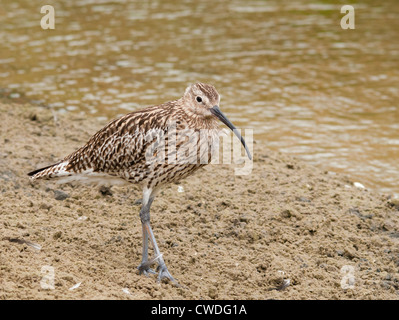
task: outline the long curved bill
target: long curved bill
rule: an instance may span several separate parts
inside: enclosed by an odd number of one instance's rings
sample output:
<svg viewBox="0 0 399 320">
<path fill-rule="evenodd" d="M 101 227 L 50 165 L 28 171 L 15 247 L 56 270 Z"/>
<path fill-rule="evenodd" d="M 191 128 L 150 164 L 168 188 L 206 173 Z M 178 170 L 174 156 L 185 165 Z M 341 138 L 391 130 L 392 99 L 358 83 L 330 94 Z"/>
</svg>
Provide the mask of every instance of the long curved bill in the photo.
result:
<svg viewBox="0 0 399 320">
<path fill-rule="evenodd" d="M 234 133 L 240 140 L 245 149 L 250 160 L 252 160 L 252 157 L 246 144 L 244 139 L 236 128 L 227 118 L 222 112 L 216 104 L 214 107 L 209 109 L 213 115 L 214 115 L 222 122 L 231 129 Z"/>
</svg>

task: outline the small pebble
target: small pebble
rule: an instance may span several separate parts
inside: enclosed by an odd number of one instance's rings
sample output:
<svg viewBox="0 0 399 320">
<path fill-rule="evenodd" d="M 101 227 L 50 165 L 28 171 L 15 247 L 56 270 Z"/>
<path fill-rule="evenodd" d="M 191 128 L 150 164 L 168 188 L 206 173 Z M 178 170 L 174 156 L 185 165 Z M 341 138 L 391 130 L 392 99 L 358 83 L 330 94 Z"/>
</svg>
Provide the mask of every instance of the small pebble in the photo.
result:
<svg viewBox="0 0 399 320">
<path fill-rule="evenodd" d="M 365 189 L 365 186 L 362 184 L 358 182 L 354 182 L 354 186 L 357 188 L 361 189 Z"/>
<path fill-rule="evenodd" d="M 64 200 L 70 197 L 69 196 L 69 195 L 63 191 L 59 190 L 54 190 L 54 195 L 56 200 Z"/>
<path fill-rule="evenodd" d="M 127 294 L 130 295 L 131 294 L 128 288 L 122 288 L 122 291 Z"/>
<path fill-rule="evenodd" d="M 57 240 L 57 239 L 61 238 L 62 234 L 62 232 L 61 231 L 57 231 L 57 232 L 53 234 L 53 239 Z"/>
<path fill-rule="evenodd" d="M 110 187 L 105 186 L 101 186 L 99 190 L 100 193 L 104 196 L 112 196 L 113 194 Z"/>
<path fill-rule="evenodd" d="M 393 198 L 389 200 L 390 202 L 391 203 L 396 206 L 399 206 L 399 198 L 398 196 L 394 196 Z"/>
</svg>

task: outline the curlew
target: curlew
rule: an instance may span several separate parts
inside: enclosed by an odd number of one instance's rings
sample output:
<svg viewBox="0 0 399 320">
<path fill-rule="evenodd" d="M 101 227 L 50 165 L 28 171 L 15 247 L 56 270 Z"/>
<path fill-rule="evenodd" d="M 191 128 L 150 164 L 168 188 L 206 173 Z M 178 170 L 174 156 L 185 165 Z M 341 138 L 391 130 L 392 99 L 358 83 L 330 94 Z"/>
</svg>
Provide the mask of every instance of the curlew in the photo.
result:
<svg viewBox="0 0 399 320">
<path fill-rule="evenodd" d="M 140 216 L 142 227 L 142 261 L 138 267 L 139 273 L 147 275 L 157 273 L 150 267 L 157 262 L 158 280 L 166 279 L 178 284 L 169 272 L 158 246 L 150 224 L 150 207 L 161 187 L 169 183 L 178 181 L 186 177 L 210 162 L 213 148 L 218 145 L 219 120 L 230 128 L 240 140 L 251 160 L 251 155 L 244 140 L 234 126 L 219 109 L 220 97 L 213 85 L 198 83 L 188 87 L 180 99 L 162 104 L 145 108 L 128 114 L 112 121 L 90 138 L 88 142 L 82 147 L 55 164 L 28 173 L 32 180 L 58 178 L 60 183 L 76 181 L 115 184 L 121 182 L 139 184 L 143 190 L 143 196 Z M 150 260 L 148 250 L 150 240 L 155 256 Z"/>
</svg>

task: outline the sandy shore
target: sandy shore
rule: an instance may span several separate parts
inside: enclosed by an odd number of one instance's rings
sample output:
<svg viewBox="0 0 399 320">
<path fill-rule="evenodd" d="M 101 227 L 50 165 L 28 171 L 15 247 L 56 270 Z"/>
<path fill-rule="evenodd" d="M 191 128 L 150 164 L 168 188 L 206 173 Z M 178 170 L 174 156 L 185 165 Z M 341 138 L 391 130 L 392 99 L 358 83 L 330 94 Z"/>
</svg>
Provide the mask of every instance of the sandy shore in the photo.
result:
<svg viewBox="0 0 399 320">
<path fill-rule="evenodd" d="M 114 187 L 100 191 L 99 187 L 62 185 L 49 181 L 30 183 L 25 173 L 38 167 L 52 163 L 73 151 L 105 124 L 71 115 L 60 116 L 56 123 L 49 109 L 34 106 L 2 103 L 0 109 L 0 299 L 368 299 L 399 299 L 399 230 L 398 207 L 391 203 L 388 196 L 354 187 L 350 178 L 329 173 L 282 154 L 273 153 L 259 143 L 254 145 L 254 169 L 250 176 L 235 176 L 233 166 L 211 165 L 198 172 L 191 178 L 165 188 L 152 207 L 152 225 L 169 270 L 183 287 L 177 288 L 168 283 L 157 284 L 154 277 L 139 276 L 136 268 L 141 258 L 141 227 L 138 215 L 141 191 L 134 187 Z M 54 270 L 54 289 L 42 289 L 47 277 Z M 182 186 L 185 192 L 178 192 L 178 186 Z"/>
</svg>

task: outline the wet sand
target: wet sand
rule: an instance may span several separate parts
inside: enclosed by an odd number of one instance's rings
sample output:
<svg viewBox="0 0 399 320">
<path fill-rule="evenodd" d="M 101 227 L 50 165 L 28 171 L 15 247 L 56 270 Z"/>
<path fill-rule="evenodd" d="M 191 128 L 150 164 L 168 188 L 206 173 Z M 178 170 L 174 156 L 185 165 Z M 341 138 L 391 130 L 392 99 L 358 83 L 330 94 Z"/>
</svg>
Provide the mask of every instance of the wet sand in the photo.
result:
<svg viewBox="0 0 399 320">
<path fill-rule="evenodd" d="M 98 186 L 59 185 L 51 181 L 30 182 L 26 173 L 36 168 L 55 162 L 80 146 L 106 123 L 73 115 L 59 115 L 57 120 L 47 108 L 28 105 L 1 103 L 0 109 L 0 299 L 398 299 L 399 287 L 399 208 L 386 195 L 355 187 L 350 177 L 331 173 L 280 153 L 273 152 L 261 143 L 254 143 L 254 169 L 250 176 L 234 176 L 234 166 L 210 165 L 190 178 L 166 188 L 154 202 L 151 216 L 153 229 L 170 272 L 183 287 L 178 288 L 168 283 L 157 284 L 154 277 L 140 276 L 136 268 L 141 259 L 141 224 L 138 216 L 141 191 L 135 187 L 114 187 L 100 190 Z M 54 289 L 42 289 L 44 268 L 54 268 Z M 177 192 L 180 185 L 184 192 Z"/>
</svg>

